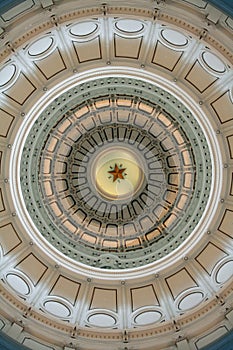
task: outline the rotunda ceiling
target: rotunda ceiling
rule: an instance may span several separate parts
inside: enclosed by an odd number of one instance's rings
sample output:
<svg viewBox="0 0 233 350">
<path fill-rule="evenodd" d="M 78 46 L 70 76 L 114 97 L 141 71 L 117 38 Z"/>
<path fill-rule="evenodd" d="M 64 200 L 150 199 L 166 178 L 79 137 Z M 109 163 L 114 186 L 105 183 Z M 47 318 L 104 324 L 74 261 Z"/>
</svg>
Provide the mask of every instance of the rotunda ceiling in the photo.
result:
<svg viewBox="0 0 233 350">
<path fill-rule="evenodd" d="M 113 349 L 199 349 L 233 328 L 232 291 L 233 158 L 232 19 L 204 1 L 133 1 L 129 3 L 110 1 L 106 4 L 90 0 L 84 5 L 82 1 L 27 1 L 0 16 L 1 37 L 0 58 L 0 159 L 1 163 L 0 210 L 0 261 L 1 265 L 0 306 L 0 329 L 20 343 L 32 349 Z"/>
</svg>

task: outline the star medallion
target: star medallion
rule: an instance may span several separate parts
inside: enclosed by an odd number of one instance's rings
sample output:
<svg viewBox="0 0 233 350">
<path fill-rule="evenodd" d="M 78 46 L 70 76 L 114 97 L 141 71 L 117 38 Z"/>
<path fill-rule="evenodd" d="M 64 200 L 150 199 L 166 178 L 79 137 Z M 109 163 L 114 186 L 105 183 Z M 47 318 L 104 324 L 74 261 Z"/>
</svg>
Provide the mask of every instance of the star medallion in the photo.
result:
<svg viewBox="0 0 233 350">
<path fill-rule="evenodd" d="M 124 175 L 125 175 L 127 174 L 124 174 L 124 170 L 125 172 L 126 168 L 119 168 L 117 164 L 115 162 L 115 166 L 113 170 L 107 172 L 113 176 L 113 182 L 114 182 L 118 179 L 124 179 Z"/>
</svg>

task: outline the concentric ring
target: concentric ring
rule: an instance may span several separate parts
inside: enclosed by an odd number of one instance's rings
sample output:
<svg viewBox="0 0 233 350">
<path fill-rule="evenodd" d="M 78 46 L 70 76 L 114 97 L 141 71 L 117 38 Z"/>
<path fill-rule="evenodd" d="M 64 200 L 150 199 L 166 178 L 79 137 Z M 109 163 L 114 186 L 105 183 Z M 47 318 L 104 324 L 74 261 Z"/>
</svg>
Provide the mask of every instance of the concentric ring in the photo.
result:
<svg viewBox="0 0 233 350">
<path fill-rule="evenodd" d="M 63 94 L 42 112 L 32 127 L 25 144 L 21 164 L 21 184 L 28 211 L 32 219 L 45 238 L 66 255 L 88 265 L 103 267 L 102 260 L 105 254 L 111 253 L 113 257 L 106 268 L 124 268 L 140 266 L 155 261 L 166 255 L 179 246 L 193 231 L 200 220 L 205 208 L 211 188 L 211 172 L 212 168 L 207 140 L 199 124 L 186 107 L 164 90 L 141 81 L 123 78 L 107 78 L 80 85 Z M 111 152 L 113 146 L 117 149 L 123 147 L 136 154 L 138 153 L 144 168 L 144 181 L 140 183 L 140 190 L 133 191 L 124 202 L 103 195 L 93 182 L 91 166 L 99 152 Z M 134 93 L 133 84 L 140 85 L 145 90 L 147 99 Z M 27 160 L 29 151 L 34 153 L 34 161 L 29 164 Z M 114 86 L 114 93 L 107 93 L 106 86 Z M 90 100 L 86 100 L 84 90 L 88 90 Z M 98 90 L 98 98 L 95 91 L 97 86 L 102 88 Z M 32 185 L 26 180 L 32 178 Z M 108 181 L 112 181 L 110 173 Z M 125 90 L 122 94 L 122 84 Z M 112 167 L 118 164 L 113 162 Z"/>
</svg>

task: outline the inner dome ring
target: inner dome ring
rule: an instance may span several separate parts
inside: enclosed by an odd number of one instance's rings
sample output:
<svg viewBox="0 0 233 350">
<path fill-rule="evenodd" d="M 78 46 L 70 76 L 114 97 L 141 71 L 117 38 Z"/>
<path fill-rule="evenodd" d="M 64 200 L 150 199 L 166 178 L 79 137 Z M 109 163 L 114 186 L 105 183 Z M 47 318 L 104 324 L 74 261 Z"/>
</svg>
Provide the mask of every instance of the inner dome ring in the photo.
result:
<svg viewBox="0 0 233 350">
<path fill-rule="evenodd" d="M 155 87 L 155 90 L 154 87 L 152 92 L 155 93 L 149 97 L 153 100 L 154 96 L 156 101 L 156 98 L 158 103 L 158 100 L 161 100 L 161 96 L 163 96 L 163 98 L 169 97 L 169 93 L 164 92 L 164 90 L 159 88 Z M 156 260 L 158 259 L 160 260 L 164 255 L 165 257 L 164 253 L 160 254 L 162 246 L 160 245 L 158 245 L 158 249 L 156 254 L 157 256 Z M 125 267 L 131 268 L 129 267 L 134 267 L 135 265 L 130 266 L 132 264 L 127 262 Z M 143 82 L 142 85 L 144 85 L 139 87 L 143 89 L 145 90 L 145 85 L 149 83 Z M 149 262 L 153 262 L 154 256 L 154 254 L 153 253 L 152 260 L 148 259 L 148 255 L 147 258 L 147 263 Z M 133 258 L 133 260 L 137 259 L 137 255 L 134 251 Z M 121 259 L 121 255 L 125 255 L 125 253 L 121 254 L 117 253 L 120 258 Z M 185 113 L 188 112 L 188 108 L 187 110 L 184 106 L 184 111 Z M 97 86 L 96 88 L 96 83 L 94 83 L 96 89 L 100 88 L 100 86 Z M 117 79 L 113 78 L 113 81 L 114 79 L 116 83 L 118 83 Z M 129 79 L 131 80 L 130 84 L 131 86 L 133 79 L 131 78 Z M 85 254 L 88 250 L 88 249 L 86 246 L 85 250 Z M 150 90 L 151 90 L 151 85 L 148 85 Z M 60 99 L 57 99 L 58 103 L 60 103 Z M 87 85 L 90 86 L 90 82 L 88 82 Z M 174 110 L 175 113 L 173 114 L 179 114 Z M 75 94 L 76 92 L 76 88 L 74 88 Z M 120 267 L 120 264 L 118 268 L 122 268 L 122 265 Z M 121 91 L 122 93 L 122 88 L 118 91 Z M 189 120 L 187 120 L 185 121 L 189 123 Z M 176 100 L 173 100 L 173 105 L 175 101 Z M 85 264 L 85 261 L 81 261 L 79 262 L 84 262 Z M 103 86 L 102 83 L 101 81 L 101 86 Z M 190 227 L 191 231 L 193 231 L 193 227 L 192 230 Z M 138 85 L 138 80 L 137 82 L 137 87 Z M 131 91 L 131 87 L 130 85 L 130 89 Z M 177 103 L 179 104 L 179 100 Z M 177 108 L 175 104 L 174 106 Z M 122 260 L 121 260 L 121 264 L 122 264 Z M 106 79 L 109 80 L 109 78 Z M 123 86 L 126 87 L 126 85 Z M 77 96 L 78 95 L 74 96 L 77 97 Z M 213 147 L 215 147 L 214 144 Z M 195 208 L 195 207 L 196 206 L 192 207 Z M 48 236 L 47 236 L 48 238 L 50 237 Z M 161 90 L 161 95 L 160 93 Z M 158 94 L 158 99 L 157 97 Z M 121 78 L 120 80 L 122 80 Z M 127 88 L 126 89 L 127 91 Z M 70 92 L 69 93 L 70 95 Z M 208 199 L 208 196 L 207 197 Z M 213 204 L 214 206 L 214 203 Z M 193 215 L 194 217 L 194 214 Z M 56 242 L 56 239 L 55 240 Z M 54 246 L 54 243 L 53 244 Z M 170 245 L 171 247 L 171 244 Z M 70 249 L 70 246 L 69 247 Z M 174 247 L 173 248 L 174 250 Z M 167 248 L 166 249 L 167 251 Z M 168 251 L 169 253 L 169 250 Z M 66 254 L 67 256 L 67 253 Z M 157 255 L 158 254 L 160 255 Z M 139 256 L 138 257 L 139 259 Z M 124 263 L 123 264 L 124 266 Z"/>
</svg>

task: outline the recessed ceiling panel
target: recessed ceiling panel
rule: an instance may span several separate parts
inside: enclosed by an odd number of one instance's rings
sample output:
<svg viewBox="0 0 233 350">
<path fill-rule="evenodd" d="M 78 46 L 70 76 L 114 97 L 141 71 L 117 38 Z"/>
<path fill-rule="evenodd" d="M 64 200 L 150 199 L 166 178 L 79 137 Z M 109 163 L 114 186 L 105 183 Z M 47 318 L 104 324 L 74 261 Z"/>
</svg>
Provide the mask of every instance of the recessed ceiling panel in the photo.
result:
<svg viewBox="0 0 233 350">
<path fill-rule="evenodd" d="M 3 250 L 3 254 L 6 255 L 7 254 L 15 248 L 22 243 L 22 241 L 18 235 L 17 232 L 12 224 L 13 223 L 5 223 L 7 224 L 2 224 L 0 227 L 1 241 L 1 245 Z"/>
<path fill-rule="evenodd" d="M 158 41 L 155 48 L 152 60 L 152 63 L 156 65 L 160 66 L 169 70 L 169 71 L 173 71 L 181 58 L 183 53 L 183 51 L 179 50 L 174 50 L 170 48 L 169 48 Z"/>
</svg>

